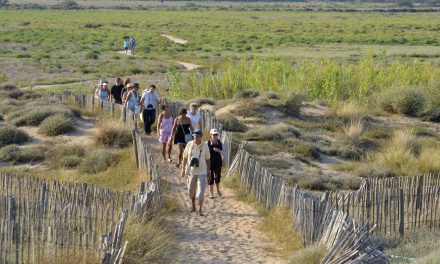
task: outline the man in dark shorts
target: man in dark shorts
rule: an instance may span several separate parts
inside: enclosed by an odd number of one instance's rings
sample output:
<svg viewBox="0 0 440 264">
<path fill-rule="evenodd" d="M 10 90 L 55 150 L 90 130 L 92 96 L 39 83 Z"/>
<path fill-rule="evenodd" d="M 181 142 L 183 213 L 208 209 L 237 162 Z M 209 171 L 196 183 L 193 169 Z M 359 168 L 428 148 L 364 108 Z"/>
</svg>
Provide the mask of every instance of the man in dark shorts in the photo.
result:
<svg viewBox="0 0 440 264">
<path fill-rule="evenodd" d="M 122 82 L 121 78 L 117 77 L 115 81 L 115 85 L 112 86 L 111 91 L 111 101 L 113 101 L 113 99 L 116 104 L 122 104 L 122 97 L 121 99 L 122 90 L 124 87 L 122 83 Z"/>
<path fill-rule="evenodd" d="M 220 189 L 220 184 L 222 165 L 222 153 L 223 149 L 222 144 L 219 138 L 219 132 L 215 129 L 210 130 L 210 137 L 207 142 L 210 152 L 210 159 L 211 167 L 210 165 L 211 173 L 211 177 L 207 179 L 210 191 L 210 198 L 212 199 L 214 198 L 213 189 L 215 183 L 217 191 L 218 196 L 222 196 Z"/>
</svg>

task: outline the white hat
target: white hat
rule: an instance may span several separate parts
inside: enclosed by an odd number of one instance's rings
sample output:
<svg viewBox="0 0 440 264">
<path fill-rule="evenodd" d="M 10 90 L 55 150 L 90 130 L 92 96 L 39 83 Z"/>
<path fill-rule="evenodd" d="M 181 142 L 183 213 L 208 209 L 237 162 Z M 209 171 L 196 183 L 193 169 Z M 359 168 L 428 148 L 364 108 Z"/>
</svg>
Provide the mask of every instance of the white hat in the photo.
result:
<svg viewBox="0 0 440 264">
<path fill-rule="evenodd" d="M 219 134 L 217 129 L 211 129 L 210 132 L 211 135 L 218 134 Z"/>
</svg>

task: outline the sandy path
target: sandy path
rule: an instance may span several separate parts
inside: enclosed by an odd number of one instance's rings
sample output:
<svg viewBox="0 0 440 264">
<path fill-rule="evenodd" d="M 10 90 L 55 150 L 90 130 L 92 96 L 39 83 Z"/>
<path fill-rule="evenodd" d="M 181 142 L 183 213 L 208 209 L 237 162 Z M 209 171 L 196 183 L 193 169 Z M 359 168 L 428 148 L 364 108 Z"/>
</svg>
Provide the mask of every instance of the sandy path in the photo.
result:
<svg viewBox="0 0 440 264">
<path fill-rule="evenodd" d="M 184 45 L 187 44 L 188 41 L 183 39 L 178 38 L 174 36 L 165 34 L 160 34 L 161 36 L 166 38 L 176 43 Z"/>
<path fill-rule="evenodd" d="M 177 61 L 173 61 L 184 66 L 188 71 L 196 69 L 201 67 L 203 66 L 191 63 Z"/>
<path fill-rule="evenodd" d="M 180 203 L 182 210 L 171 216 L 171 221 L 176 224 L 178 242 L 181 249 L 182 258 L 178 263 L 276 263 L 284 263 L 284 261 L 278 258 L 268 251 L 276 246 L 270 241 L 258 230 L 258 226 L 263 219 L 252 206 L 234 198 L 233 190 L 223 188 L 223 197 L 214 199 L 206 198 L 204 208 L 205 216 L 200 216 L 196 213 L 189 213 L 190 201 L 187 195 L 186 178 L 179 177 L 179 169 L 175 168 L 174 162 L 170 164 L 162 162 L 160 157 L 156 157 L 159 167 L 159 173 L 168 183 L 170 194 L 174 196 Z M 155 144 L 155 153 L 159 153 L 157 139 L 149 138 L 150 143 Z M 172 157 L 177 160 L 175 148 Z"/>
</svg>

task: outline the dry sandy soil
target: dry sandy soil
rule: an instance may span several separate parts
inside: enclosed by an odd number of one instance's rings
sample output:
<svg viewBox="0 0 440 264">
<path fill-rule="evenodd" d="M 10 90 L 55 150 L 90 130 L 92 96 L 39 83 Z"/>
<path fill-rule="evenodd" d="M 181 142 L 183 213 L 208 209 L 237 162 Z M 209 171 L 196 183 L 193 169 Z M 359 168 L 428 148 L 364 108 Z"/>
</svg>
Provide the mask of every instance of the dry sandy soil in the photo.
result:
<svg viewBox="0 0 440 264">
<path fill-rule="evenodd" d="M 176 224 L 178 243 L 182 251 L 181 263 L 283 263 L 284 261 L 270 252 L 276 246 L 257 228 L 263 219 L 252 206 L 236 199 L 232 190 L 223 188 L 223 196 L 211 199 L 206 196 L 204 208 L 204 217 L 196 213 L 190 213 L 190 200 L 187 195 L 186 178 L 180 177 L 179 170 L 175 167 L 175 163 L 163 163 L 160 157 L 156 157 L 159 173 L 168 183 L 170 194 L 178 200 L 181 207 L 180 211 L 172 215 L 170 220 Z M 154 153 L 159 154 L 159 147 L 155 138 L 149 137 L 149 142 L 154 145 Z M 178 158 L 174 149 L 173 154 L 174 162 Z"/>
</svg>

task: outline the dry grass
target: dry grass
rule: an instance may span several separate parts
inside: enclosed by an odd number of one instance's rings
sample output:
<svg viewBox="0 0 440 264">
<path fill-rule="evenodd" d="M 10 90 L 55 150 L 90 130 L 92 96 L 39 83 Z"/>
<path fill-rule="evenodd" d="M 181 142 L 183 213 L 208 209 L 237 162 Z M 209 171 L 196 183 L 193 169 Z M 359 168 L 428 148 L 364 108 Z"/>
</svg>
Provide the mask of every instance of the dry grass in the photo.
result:
<svg viewBox="0 0 440 264">
<path fill-rule="evenodd" d="M 273 210 L 265 217 L 261 226 L 261 230 L 270 238 L 276 242 L 278 247 L 276 252 L 282 256 L 282 257 L 287 258 L 294 252 L 299 250 L 303 248 L 301 237 L 300 235 L 294 228 L 290 210 L 286 207 L 280 207 Z"/>
<path fill-rule="evenodd" d="M 361 119 L 352 119 L 349 124 L 345 125 L 343 128 L 344 135 L 349 139 L 354 140 L 358 140 L 363 135 L 364 129 L 364 121 Z"/>
<path fill-rule="evenodd" d="M 339 103 L 335 105 L 335 106 L 332 110 L 332 115 L 347 121 L 350 120 L 363 120 L 366 116 L 366 109 L 358 103 L 353 101 L 347 101 L 345 102 Z"/>
<path fill-rule="evenodd" d="M 74 252 L 71 250 L 63 250 L 61 253 L 57 251 L 57 255 L 51 253 L 46 251 L 44 256 L 37 260 L 36 263 L 45 264 L 51 264 L 55 263 L 60 264 L 71 264 L 74 259 L 76 263 L 89 264 L 95 264 L 100 262 L 99 257 L 93 252 L 85 252 L 82 247 Z"/>
<path fill-rule="evenodd" d="M 117 123 L 110 121 L 102 123 L 98 126 L 97 131 L 93 136 L 93 139 L 96 146 L 103 147 L 123 148 L 129 146 L 132 142 L 132 136 L 128 129 Z"/>
<path fill-rule="evenodd" d="M 321 245 L 314 245 L 297 252 L 289 259 L 289 263 L 292 264 L 319 264 L 321 260 L 325 255 L 326 251 L 325 247 Z"/>
</svg>

